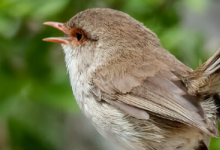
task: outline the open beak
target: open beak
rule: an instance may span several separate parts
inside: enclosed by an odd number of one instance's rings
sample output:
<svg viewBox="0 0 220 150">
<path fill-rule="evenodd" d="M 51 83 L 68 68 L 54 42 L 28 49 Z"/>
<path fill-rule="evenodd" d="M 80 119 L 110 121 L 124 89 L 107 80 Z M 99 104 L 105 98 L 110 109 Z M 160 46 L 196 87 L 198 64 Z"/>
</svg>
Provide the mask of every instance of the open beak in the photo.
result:
<svg viewBox="0 0 220 150">
<path fill-rule="evenodd" d="M 54 42 L 66 44 L 69 44 L 71 40 L 71 38 L 69 37 L 51 37 L 49 38 L 44 38 L 43 41 Z M 52 22 L 45 22 L 44 25 L 48 25 L 53 27 L 61 31 L 66 34 L 68 34 L 67 29 L 68 28 L 66 28 L 64 23 Z"/>
</svg>

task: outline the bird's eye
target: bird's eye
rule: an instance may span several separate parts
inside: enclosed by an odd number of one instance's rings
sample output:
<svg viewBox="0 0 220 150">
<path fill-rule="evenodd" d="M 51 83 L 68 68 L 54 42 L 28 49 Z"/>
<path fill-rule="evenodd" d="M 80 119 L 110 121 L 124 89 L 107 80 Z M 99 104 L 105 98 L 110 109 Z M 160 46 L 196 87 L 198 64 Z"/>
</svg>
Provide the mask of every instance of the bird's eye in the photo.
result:
<svg viewBox="0 0 220 150">
<path fill-rule="evenodd" d="M 86 41 L 87 40 L 88 40 L 87 36 L 83 30 L 79 28 L 73 28 L 69 30 L 69 32 L 68 36 L 71 37 L 72 41 L 77 45 L 79 45 Z"/>
<path fill-rule="evenodd" d="M 76 37 L 79 42 L 82 38 L 82 34 L 78 32 L 77 31 L 76 36 Z"/>
</svg>

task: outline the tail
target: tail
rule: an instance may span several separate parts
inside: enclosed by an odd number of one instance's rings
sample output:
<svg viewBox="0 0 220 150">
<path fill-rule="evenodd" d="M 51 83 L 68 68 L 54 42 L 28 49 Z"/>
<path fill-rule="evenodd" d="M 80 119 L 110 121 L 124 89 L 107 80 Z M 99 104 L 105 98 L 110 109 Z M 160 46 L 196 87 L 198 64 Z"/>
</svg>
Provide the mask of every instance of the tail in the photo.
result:
<svg viewBox="0 0 220 150">
<path fill-rule="evenodd" d="M 188 93 L 194 96 L 205 98 L 207 98 L 211 96 L 213 96 L 220 93 L 220 48 L 213 56 L 208 59 L 205 63 L 200 66 L 188 76 L 183 78 L 183 80 L 188 89 Z"/>
<path fill-rule="evenodd" d="M 211 115 L 209 126 L 210 129 L 213 130 L 216 136 L 218 135 L 218 129 L 217 124 L 214 120 L 218 119 L 220 122 L 220 95 L 219 97 L 220 89 L 220 48 L 218 51 L 203 64 L 186 77 L 183 77 L 183 81 L 187 87 L 188 93 L 192 95 L 197 97 L 202 100 L 211 99 L 209 98 L 213 99 L 216 106 L 215 110 L 217 116 L 213 116 Z M 208 109 L 213 109 L 209 107 Z M 205 147 L 204 150 L 206 149 Z"/>
<path fill-rule="evenodd" d="M 207 99 L 211 96 L 214 100 L 215 104 L 217 108 L 217 114 L 219 122 L 220 120 L 220 95 L 219 97 L 220 91 L 220 48 L 218 51 L 203 64 L 200 66 L 188 76 L 183 78 L 183 80 L 188 90 L 188 93 L 194 96 L 200 97 L 201 101 L 203 99 Z"/>
</svg>

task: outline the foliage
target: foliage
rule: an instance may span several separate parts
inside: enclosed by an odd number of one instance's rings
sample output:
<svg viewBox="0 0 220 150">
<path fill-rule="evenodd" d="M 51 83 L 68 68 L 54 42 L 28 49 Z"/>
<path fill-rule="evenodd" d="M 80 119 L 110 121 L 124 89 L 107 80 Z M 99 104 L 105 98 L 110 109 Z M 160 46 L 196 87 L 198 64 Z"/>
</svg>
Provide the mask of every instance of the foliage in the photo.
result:
<svg viewBox="0 0 220 150">
<path fill-rule="evenodd" d="M 127 13 L 143 23 L 157 34 L 161 41 L 162 45 L 182 61 L 189 66 L 195 68 L 199 65 L 199 59 L 203 60 L 207 59 L 204 49 L 204 37 L 201 33 L 197 33 L 184 29 L 181 24 L 181 13 L 182 6 L 190 5 L 190 9 L 200 10 L 206 6 L 207 1 L 201 1 L 197 0 L 196 3 L 191 1 L 159 0 L 69 0 L 1 0 L 0 3 L 0 101 L 0 149 L 5 150 L 9 149 L 14 150 L 56 150 L 67 149 L 65 146 L 65 116 L 70 114 L 79 112 L 78 106 L 74 100 L 65 66 L 61 49 L 57 44 L 42 42 L 42 38 L 62 34 L 54 29 L 42 26 L 42 22 L 52 20 L 62 22 L 66 21 L 76 13 L 85 9 L 95 7 L 107 7 L 117 9 Z M 219 140 L 216 139 L 212 141 L 211 149 L 216 149 L 220 148 Z M 93 149 L 98 149 L 95 145 Z"/>
</svg>

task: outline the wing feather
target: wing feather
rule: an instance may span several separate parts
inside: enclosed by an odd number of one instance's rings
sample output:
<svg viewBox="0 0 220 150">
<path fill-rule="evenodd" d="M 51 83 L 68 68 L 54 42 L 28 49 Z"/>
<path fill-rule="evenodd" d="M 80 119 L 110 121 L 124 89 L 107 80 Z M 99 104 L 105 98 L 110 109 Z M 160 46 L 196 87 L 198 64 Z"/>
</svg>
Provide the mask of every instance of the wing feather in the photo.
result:
<svg viewBox="0 0 220 150">
<path fill-rule="evenodd" d="M 105 79 L 94 79 L 94 84 L 100 89 L 101 93 L 101 99 L 120 109 L 130 115 L 139 119 L 148 119 L 150 114 L 174 121 L 176 121 L 192 126 L 196 127 L 209 134 L 213 136 L 218 136 L 215 128 L 209 123 L 207 118 L 198 100 L 194 97 L 188 94 L 185 86 L 180 78 L 176 76 L 174 72 L 168 71 L 160 71 L 152 76 L 144 78 L 139 78 L 136 76 L 129 75 L 125 75 L 120 78 L 115 78 L 109 81 Z"/>
</svg>

